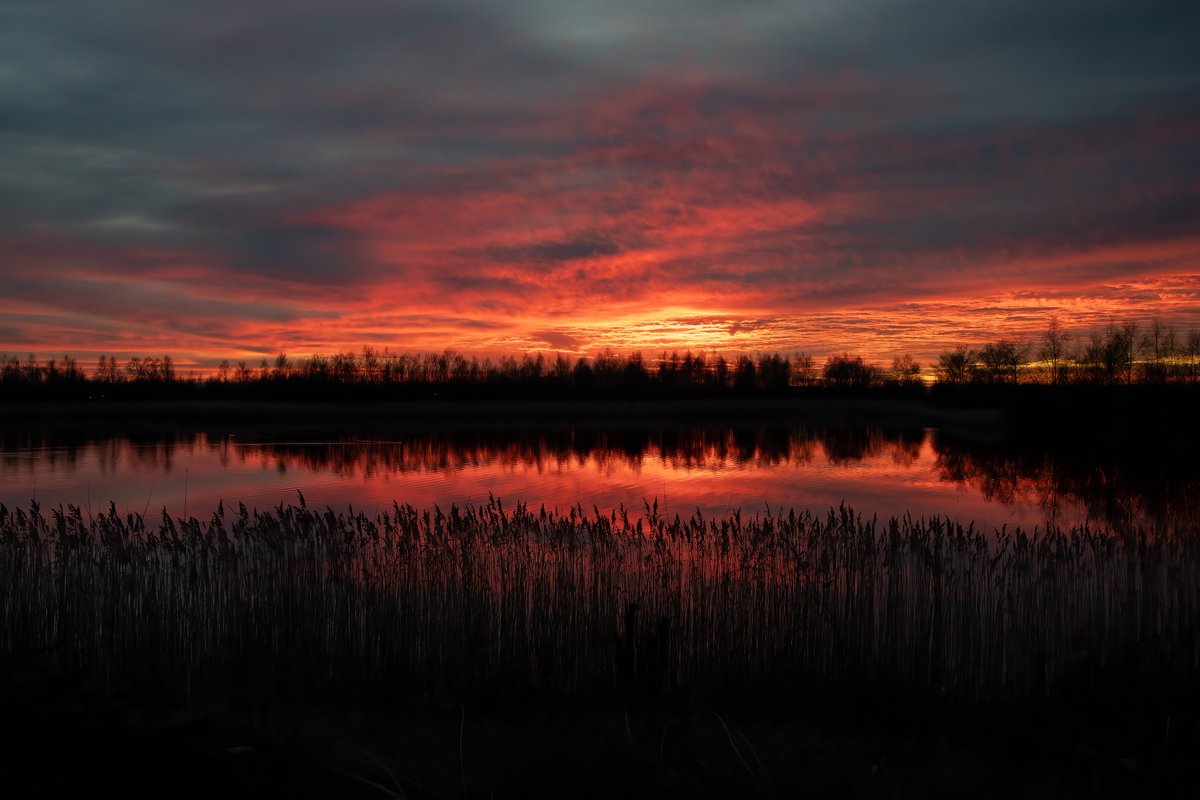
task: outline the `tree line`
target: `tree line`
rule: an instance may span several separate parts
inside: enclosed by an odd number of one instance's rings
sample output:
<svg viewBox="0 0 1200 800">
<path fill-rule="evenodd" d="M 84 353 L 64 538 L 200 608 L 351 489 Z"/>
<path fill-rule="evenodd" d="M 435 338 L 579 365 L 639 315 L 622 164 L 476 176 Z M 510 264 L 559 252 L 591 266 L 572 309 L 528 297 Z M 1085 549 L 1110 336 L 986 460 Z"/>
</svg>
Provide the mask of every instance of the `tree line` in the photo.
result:
<svg viewBox="0 0 1200 800">
<path fill-rule="evenodd" d="M 46 360 L 0 354 L 0 396 L 7 398 L 182 396 L 235 397 L 369 397 L 406 398 L 562 396 L 681 396 L 781 395 L 800 390 L 923 392 L 927 375 L 911 355 L 898 356 L 886 367 L 847 352 L 830 355 L 820 364 L 807 353 L 742 355 L 733 358 L 692 352 L 663 352 L 651 360 L 636 352 L 621 355 L 609 348 L 592 357 L 547 356 L 541 353 L 481 359 L 452 350 L 417 354 L 365 347 L 361 351 L 293 358 L 284 353 L 257 363 L 225 360 L 209 375 L 181 374 L 172 357 L 133 357 L 122 363 L 112 356 L 101 356 L 90 374 L 71 355 Z M 1185 336 L 1162 322 L 1113 324 L 1087 335 L 1074 335 L 1054 319 L 1036 339 L 1005 338 L 976 347 L 962 345 L 939 355 L 931 370 L 934 380 L 943 385 L 999 386 L 1024 384 L 1069 385 L 1200 383 L 1200 332 L 1192 330 Z"/>
<path fill-rule="evenodd" d="M 1186 335 L 1156 319 L 1142 327 L 1136 323 L 1112 324 L 1086 334 L 1076 334 L 1064 328 L 1057 319 L 1052 319 L 1045 330 L 1034 339 L 1004 338 L 977 348 L 963 345 L 940 355 L 934 369 L 937 383 L 998 385 L 1041 384 L 1054 386 L 1200 383 L 1200 330 L 1192 329 Z"/>
<path fill-rule="evenodd" d="M 205 395 L 214 397 L 293 396 L 305 393 L 314 396 L 461 397 L 484 396 L 676 396 L 777 395 L 803 388 L 833 387 L 842 389 L 921 387 L 920 364 L 907 357 L 895 359 L 892 369 L 885 369 L 846 353 L 829 356 L 822 366 L 805 353 L 742 355 L 734 358 L 690 352 L 664 352 L 652 360 L 639 353 L 620 354 L 609 348 L 592 357 L 547 356 L 541 353 L 480 359 L 452 350 L 435 353 L 407 353 L 364 347 L 361 351 L 293 358 L 284 353 L 255 363 L 225 360 L 210 375 L 181 375 L 172 357 L 134 357 L 123 363 L 111 356 L 101 356 L 90 374 L 72 356 L 46 360 L 0 354 L 0 391 L 5 397 L 70 396 L 108 397 Z"/>
</svg>

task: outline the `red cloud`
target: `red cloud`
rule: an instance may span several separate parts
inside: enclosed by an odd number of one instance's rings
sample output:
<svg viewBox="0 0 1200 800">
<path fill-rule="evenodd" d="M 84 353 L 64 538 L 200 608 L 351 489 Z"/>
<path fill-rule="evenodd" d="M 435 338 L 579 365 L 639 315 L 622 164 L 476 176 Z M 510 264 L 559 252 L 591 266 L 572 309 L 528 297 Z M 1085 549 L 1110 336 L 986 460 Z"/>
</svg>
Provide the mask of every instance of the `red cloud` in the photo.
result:
<svg viewBox="0 0 1200 800">
<path fill-rule="evenodd" d="M 741 93 L 694 85 L 672 90 L 644 86 L 564 106 L 548 105 L 530 120 L 500 124 L 496 139 L 515 143 L 511 153 L 443 166 L 397 164 L 397 185 L 334 203 L 298 201 L 255 222 L 286 242 L 289 230 L 335 231 L 337 236 L 322 245 L 319 283 L 289 268 L 296 248 L 262 248 L 255 258 L 284 260 L 265 269 L 246 269 L 236 240 L 224 248 L 199 241 L 154 248 L 96 244 L 80 234 L 11 237 L 0 245 L 22 274 L 0 306 L 0 349 L 87 352 L 171 351 L 207 365 L 228 355 L 252 358 L 284 350 L 297 355 L 380 345 L 413 350 L 454 348 L 486 354 L 534 349 L 679 349 L 857 351 L 879 361 L 907 351 L 926 359 L 958 342 L 1008 335 L 1031 336 L 1055 313 L 1067 324 L 1096 325 L 1114 317 L 1159 315 L 1183 324 L 1196 324 L 1200 242 L 1188 227 L 1199 189 L 1154 160 L 1156 152 L 1193 143 L 1200 120 L 1149 115 L 1082 130 L 1060 127 L 932 133 L 909 128 L 894 132 L 886 118 L 858 131 L 837 121 L 863 99 L 844 86 L 816 93 L 777 88 Z M 1138 169 L 1119 170 L 1121 159 L 1133 159 Z"/>
</svg>

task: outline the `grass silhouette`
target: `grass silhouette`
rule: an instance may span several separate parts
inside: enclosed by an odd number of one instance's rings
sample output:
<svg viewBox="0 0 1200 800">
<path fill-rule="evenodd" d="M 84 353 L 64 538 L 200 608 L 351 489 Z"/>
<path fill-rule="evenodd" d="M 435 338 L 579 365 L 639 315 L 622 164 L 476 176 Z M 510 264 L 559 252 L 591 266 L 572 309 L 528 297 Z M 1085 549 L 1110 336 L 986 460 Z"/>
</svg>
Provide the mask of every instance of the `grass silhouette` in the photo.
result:
<svg viewBox="0 0 1200 800">
<path fill-rule="evenodd" d="M 341 700 L 369 698 L 578 696 L 627 698 L 729 693 L 784 697 L 798 686 L 975 700 L 1011 696 L 1047 696 L 1134 673 L 1158 689 L 1193 694 L 1200 657 L 1200 531 L 1155 535 L 1088 530 L 985 533 L 937 519 L 878 522 L 841 507 L 824 517 L 788 512 L 750 519 L 665 518 L 654 503 L 640 515 L 534 511 L 493 500 L 482 507 L 420 510 L 400 505 L 378 516 L 294 506 L 263 512 L 217 510 L 207 521 L 166 517 L 155 527 L 137 515 L 84 517 L 79 509 L 0 510 L 0 647 L 6 655 L 48 649 L 60 665 L 111 675 L 137 673 L 197 694 L 237 687 L 251 696 Z"/>
</svg>

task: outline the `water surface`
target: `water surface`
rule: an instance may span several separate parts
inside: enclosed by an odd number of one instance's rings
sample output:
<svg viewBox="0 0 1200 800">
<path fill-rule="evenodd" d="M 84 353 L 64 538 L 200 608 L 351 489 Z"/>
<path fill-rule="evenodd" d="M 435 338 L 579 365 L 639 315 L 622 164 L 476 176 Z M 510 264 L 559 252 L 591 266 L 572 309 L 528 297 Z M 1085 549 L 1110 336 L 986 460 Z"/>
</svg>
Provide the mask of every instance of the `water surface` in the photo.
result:
<svg viewBox="0 0 1200 800">
<path fill-rule="evenodd" d="M 95 512 L 114 506 L 123 513 L 209 516 L 219 503 L 263 509 L 304 499 L 310 505 L 375 512 L 397 502 L 422 507 L 478 504 L 495 495 L 505 502 L 606 513 L 623 506 L 635 514 L 654 501 L 669 514 L 753 514 L 785 507 L 823 512 L 844 503 L 869 516 L 941 516 L 987 528 L 1080 524 L 1162 526 L 1197 516 L 1200 481 L 1180 475 L 1174 464 L 1157 467 L 1136 455 L 1107 458 L 1060 449 L 965 441 L 929 428 L 894 429 L 866 426 L 598 431 L 381 434 L 322 436 L 309 434 L 252 438 L 204 431 L 166 436 L 7 434 L 0 438 L 0 501 L 11 506 L 75 504 Z"/>
</svg>

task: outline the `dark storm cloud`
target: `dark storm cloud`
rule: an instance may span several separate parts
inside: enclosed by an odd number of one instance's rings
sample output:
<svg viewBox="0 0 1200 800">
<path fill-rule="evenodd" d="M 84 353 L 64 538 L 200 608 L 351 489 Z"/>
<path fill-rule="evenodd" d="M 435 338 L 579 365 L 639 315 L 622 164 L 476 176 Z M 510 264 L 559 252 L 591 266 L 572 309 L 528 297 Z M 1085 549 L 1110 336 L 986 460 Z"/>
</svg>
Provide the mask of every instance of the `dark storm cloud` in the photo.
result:
<svg viewBox="0 0 1200 800">
<path fill-rule="evenodd" d="M 537 242 L 523 245 L 488 248 L 487 253 L 493 260 L 501 262 L 559 262 L 579 260 L 601 255 L 614 255 L 622 251 L 620 246 L 608 239 L 592 237 L 581 237 L 570 240 Z"/>
<path fill-rule="evenodd" d="M 233 263 L 234 267 L 257 275 L 299 282 L 342 285 L 362 282 L 374 277 L 371 262 L 363 259 L 355 239 L 345 231 L 326 226 L 294 224 L 265 224 L 254 228 L 245 227 L 230 244 L 235 257 Z"/>
</svg>

